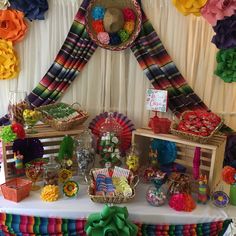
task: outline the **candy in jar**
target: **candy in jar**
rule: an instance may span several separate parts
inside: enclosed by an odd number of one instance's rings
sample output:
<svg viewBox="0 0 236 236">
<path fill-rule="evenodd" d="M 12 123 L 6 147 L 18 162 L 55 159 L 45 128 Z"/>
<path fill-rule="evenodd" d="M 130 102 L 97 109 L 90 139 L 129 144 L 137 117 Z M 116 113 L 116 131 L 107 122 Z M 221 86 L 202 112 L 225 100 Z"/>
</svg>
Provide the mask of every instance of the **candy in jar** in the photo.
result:
<svg viewBox="0 0 236 236">
<path fill-rule="evenodd" d="M 160 206 L 164 204 L 165 204 L 166 198 L 166 196 L 161 189 L 162 188 L 157 189 L 156 187 L 152 186 L 151 186 L 148 190 L 146 194 L 146 198 L 147 202 L 153 206 Z"/>
<path fill-rule="evenodd" d="M 60 164 L 58 164 L 53 156 L 52 155 L 49 159 L 49 161 L 44 167 L 44 185 L 58 185 L 59 176 L 58 176 L 60 168 Z"/>
</svg>

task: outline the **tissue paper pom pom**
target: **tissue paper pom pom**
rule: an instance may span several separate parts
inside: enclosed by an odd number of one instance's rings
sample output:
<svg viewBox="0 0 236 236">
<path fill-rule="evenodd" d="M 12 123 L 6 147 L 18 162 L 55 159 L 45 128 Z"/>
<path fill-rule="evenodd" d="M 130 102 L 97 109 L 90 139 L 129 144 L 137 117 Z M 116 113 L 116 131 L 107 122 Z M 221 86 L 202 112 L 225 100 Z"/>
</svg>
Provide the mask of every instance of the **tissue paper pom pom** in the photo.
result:
<svg viewBox="0 0 236 236">
<path fill-rule="evenodd" d="M 223 181 L 224 181 L 228 184 L 234 184 L 236 181 L 236 169 L 230 166 L 225 166 L 222 171 L 222 177 Z"/>
<path fill-rule="evenodd" d="M 108 33 L 106 32 L 102 32 L 98 33 L 97 37 L 100 42 L 105 45 L 108 45 L 110 41 L 110 38 Z"/>
<path fill-rule="evenodd" d="M 43 187 L 41 194 L 41 199 L 44 201 L 50 202 L 58 200 L 59 196 L 59 187 L 55 185 L 47 185 Z"/>
<path fill-rule="evenodd" d="M 201 13 L 204 18 L 212 25 L 216 25 L 217 21 L 217 20 L 221 20 L 225 18 L 223 17 L 229 17 L 233 15 L 236 9 L 236 2 L 232 0 L 208 0 L 208 1 L 205 6 L 201 9 Z"/>
<path fill-rule="evenodd" d="M 126 31 L 122 29 L 122 30 L 119 31 L 118 34 L 122 42 L 124 42 L 128 40 L 129 39 L 129 35 Z"/>
<path fill-rule="evenodd" d="M 25 131 L 22 125 L 18 123 L 14 123 L 12 124 L 12 128 L 13 132 L 17 135 L 17 138 L 22 139 L 24 139 L 26 135 L 25 136 Z"/>
<path fill-rule="evenodd" d="M 135 21 L 136 17 L 136 16 L 133 10 L 129 8 L 124 8 L 123 11 L 124 20 L 127 21 Z"/>
<path fill-rule="evenodd" d="M 104 30 L 103 21 L 101 20 L 95 20 L 97 21 L 92 21 L 92 26 L 94 30 L 96 33 L 103 32 L 104 32 Z"/>
<path fill-rule="evenodd" d="M 109 34 L 110 38 L 110 45 L 117 45 L 121 43 L 121 40 L 118 34 L 116 33 L 112 33 L 114 34 Z"/>
<path fill-rule="evenodd" d="M 100 20 L 104 18 L 105 12 L 105 8 L 101 6 L 97 6 L 93 8 L 92 12 L 92 16 L 94 20 Z"/>
<path fill-rule="evenodd" d="M 190 194 L 184 193 L 179 193 L 181 194 L 176 194 L 172 195 L 169 201 L 169 206 L 177 211 L 184 211 L 189 212 L 195 209 L 196 205 L 193 199 Z"/>
<path fill-rule="evenodd" d="M 133 21 L 126 21 L 124 25 L 124 31 L 125 29 L 128 34 L 132 34 L 133 30 L 134 32 L 135 22 Z"/>
</svg>

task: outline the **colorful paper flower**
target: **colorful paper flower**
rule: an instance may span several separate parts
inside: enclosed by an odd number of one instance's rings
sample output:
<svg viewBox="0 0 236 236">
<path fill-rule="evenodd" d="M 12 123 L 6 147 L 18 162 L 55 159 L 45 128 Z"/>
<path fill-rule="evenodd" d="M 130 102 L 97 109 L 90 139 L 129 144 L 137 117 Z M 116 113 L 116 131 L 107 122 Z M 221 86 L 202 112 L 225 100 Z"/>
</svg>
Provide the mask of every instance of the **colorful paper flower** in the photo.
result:
<svg viewBox="0 0 236 236">
<path fill-rule="evenodd" d="M 236 1 L 232 0 L 208 0 L 208 1 L 205 6 L 201 9 L 201 13 L 204 18 L 212 25 L 216 25 L 217 21 L 217 20 L 221 20 L 225 18 L 223 17 L 229 17 L 233 15 L 235 13 L 236 9 Z"/>
<path fill-rule="evenodd" d="M 72 179 L 72 172 L 71 171 L 66 169 L 62 169 L 62 171 L 61 169 L 58 175 L 59 179 L 59 182 L 63 183 L 70 179 L 71 177 Z"/>
<path fill-rule="evenodd" d="M 102 32 L 98 33 L 97 37 L 100 42 L 105 45 L 108 45 L 110 41 L 110 38 L 108 33 L 106 32 Z"/>
<path fill-rule="evenodd" d="M 44 186 L 41 192 L 41 198 L 43 201 L 50 202 L 58 200 L 59 196 L 59 187 L 55 185 L 48 185 Z"/>
<path fill-rule="evenodd" d="M 123 29 L 119 31 L 118 34 L 121 40 L 121 42 L 124 42 L 128 40 L 129 38 L 129 34 Z"/>
<path fill-rule="evenodd" d="M 73 197 L 77 195 L 79 191 L 79 187 L 77 183 L 74 181 L 68 181 L 64 183 L 63 188 L 63 192 L 65 195 L 65 196 L 69 197 Z"/>
<path fill-rule="evenodd" d="M 0 137 L 3 141 L 7 143 L 7 142 L 11 142 L 15 140 L 17 136 L 13 131 L 11 127 L 11 125 L 7 126 L 5 126 L 2 130 L 0 136 Z"/>
<path fill-rule="evenodd" d="M 92 16 L 94 20 L 100 20 L 104 18 L 105 12 L 105 8 L 101 6 L 97 6 L 93 8 L 92 12 Z"/>
<path fill-rule="evenodd" d="M 124 29 L 128 34 L 132 34 L 133 30 L 134 32 L 135 22 L 133 21 L 126 21 L 124 25 Z"/>
<path fill-rule="evenodd" d="M 104 32 L 104 30 L 103 21 L 101 20 L 94 20 L 96 21 L 92 21 L 92 26 L 93 28 L 96 33 L 103 32 Z"/>
<path fill-rule="evenodd" d="M 19 66 L 19 62 L 14 50 L 12 42 L 1 39 L 0 40 L 0 80 L 3 79 L 10 79 L 14 78 L 18 75 L 19 71 L 18 64 Z"/>
<path fill-rule="evenodd" d="M 216 34 L 213 36 L 212 41 L 216 46 L 217 48 L 222 49 L 226 49 L 231 48 L 236 46 L 236 14 L 229 17 L 227 17 L 223 20 L 217 21 L 217 24 L 213 28 Z"/>
<path fill-rule="evenodd" d="M 1 21 L 0 28 L 0 37 L 3 39 L 8 40 L 13 42 L 13 43 L 21 41 L 24 37 L 27 30 L 27 26 L 24 20 L 24 16 L 23 12 L 14 10 L 7 9 L 9 10 L 0 10 L 0 23 Z"/>
<path fill-rule="evenodd" d="M 231 82 L 236 82 L 236 48 L 231 48 L 233 49 L 225 49 L 227 50 L 222 49 L 218 51 L 216 57 L 217 63 L 217 67 L 214 73 L 226 82 L 230 83 Z"/>
<path fill-rule="evenodd" d="M 180 193 L 172 195 L 169 201 L 169 206 L 177 211 L 183 211 L 190 212 L 196 208 L 196 205 L 191 195 L 186 193 Z"/>
<path fill-rule="evenodd" d="M 24 127 L 20 124 L 15 122 L 15 124 L 14 122 L 11 126 L 13 131 L 17 136 L 18 139 L 24 139 L 26 135 L 25 132 Z"/>
<path fill-rule="evenodd" d="M 206 4 L 207 0 L 172 0 L 173 3 L 178 10 L 184 15 L 195 14 L 193 15 L 200 16 L 200 9 Z"/>
<path fill-rule="evenodd" d="M 230 166 L 225 166 L 222 171 L 222 177 L 223 181 L 224 181 L 228 184 L 232 184 L 236 183 L 236 169 Z"/>
<path fill-rule="evenodd" d="M 47 0 L 10 0 L 11 8 L 13 8 L 23 12 L 26 15 L 24 16 L 30 20 L 44 20 L 44 14 L 48 9 L 48 4 Z"/>
<path fill-rule="evenodd" d="M 213 193 L 212 196 L 213 204 L 218 207 L 223 207 L 227 206 L 229 202 L 229 198 L 227 194 L 222 191 L 217 191 Z"/>
<path fill-rule="evenodd" d="M 136 16 L 133 10 L 129 8 L 124 8 L 123 11 L 124 20 L 127 21 L 135 21 L 136 20 Z"/>
<path fill-rule="evenodd" d="M 9 0 L 0 0 L 0 10 L 6 10 L 10 5 Z"/>
</svg>

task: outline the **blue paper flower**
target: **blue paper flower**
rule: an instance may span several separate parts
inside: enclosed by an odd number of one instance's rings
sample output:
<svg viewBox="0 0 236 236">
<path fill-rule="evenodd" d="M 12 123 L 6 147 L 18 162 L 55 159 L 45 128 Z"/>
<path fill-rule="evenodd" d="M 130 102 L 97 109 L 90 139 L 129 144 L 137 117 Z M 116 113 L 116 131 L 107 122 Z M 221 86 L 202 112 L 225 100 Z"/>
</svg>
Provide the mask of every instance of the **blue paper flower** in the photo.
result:
<svg viewBox="0 0 236 236">
<path fill-rule="evenodd" d="M 117 45 L 121 43 L 121 39 L 117 33 L 113 33 L 109 34 L 110 38 L 110 45 Z"/>
<path fill-rule="evenodd" d="M 47 0 L 10 0 L 11 8 L 24 12 L 26 18 L 27 18 L 32 21 L 33 20 L 44 20 L 44 14 L 48 9 L 48 4 Z"/>
<path fill-rule="evenodd" d="M 104 18 L 105 12 L 105 8 L 101 6 L 97 6 L 93 8 L 92 11 L 92 16 L 94 20 L 102 20 Z"/>
</svg>

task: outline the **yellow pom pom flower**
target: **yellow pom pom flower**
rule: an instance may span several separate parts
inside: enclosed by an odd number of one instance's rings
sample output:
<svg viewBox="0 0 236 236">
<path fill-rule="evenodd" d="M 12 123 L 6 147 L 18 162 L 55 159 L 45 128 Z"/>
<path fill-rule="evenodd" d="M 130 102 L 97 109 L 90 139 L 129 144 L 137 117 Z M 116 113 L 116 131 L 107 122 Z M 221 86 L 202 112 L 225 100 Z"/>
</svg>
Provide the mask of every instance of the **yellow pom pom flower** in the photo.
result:
<svg viewBox="0 0 236 236">
<path fill-rule="evenodd" d="M 58 200 L 59 196 L 59 187 L 55 185 L 48 185 L 44 186 L 41 192 L 41 198 L 43 201 L 50 202 Z"/>
<path fill-rule="evenodd" d="M 194 15 L 198 16 L 202 15 L 200 14 L 200 10 L 207 2 L 207 0 L 172 0 L 173 3 L 178 10 L 184 15 L 194 14 Z"/>
<path fill-rule="evenodd" d="M 18 75 L 19 71 L 19 67 L 18 69 L 19 62 L 14 50 L 12 42 L 2 39 L 0 39 L 0 79 L 10 79 L 14 78 Z"/>
</svg>

